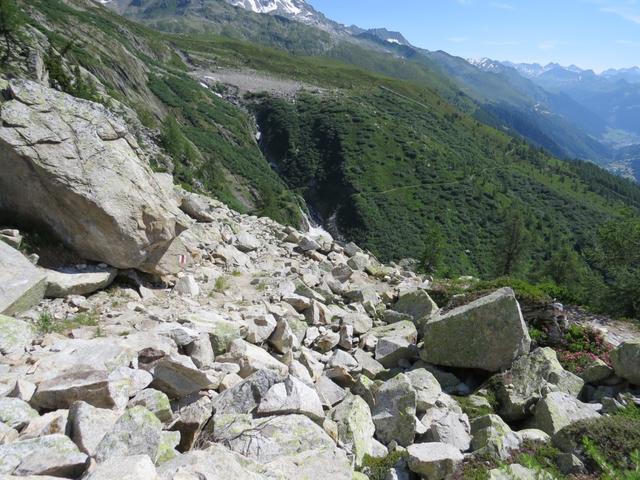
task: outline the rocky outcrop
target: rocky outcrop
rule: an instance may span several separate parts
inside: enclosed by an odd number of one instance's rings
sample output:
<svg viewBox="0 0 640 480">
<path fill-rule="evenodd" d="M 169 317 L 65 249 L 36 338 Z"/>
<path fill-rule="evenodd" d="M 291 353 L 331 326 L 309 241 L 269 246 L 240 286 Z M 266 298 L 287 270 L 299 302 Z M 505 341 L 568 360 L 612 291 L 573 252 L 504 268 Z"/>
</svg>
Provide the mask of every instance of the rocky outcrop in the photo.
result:
<svg viewBox="0 0 640 480">
<path fill-rule="evenodd" d="M 46 227 L 80 255 L 90 260 L 101 261 L 118 268 L 135 268 L 152 273 L 176 273 L 158 270 L 162 257 L 176 237 L 187 227 L 189 222 L 179 210 L 175 202 L 167 197 L 142 158 L 142 152 L 124 124 L 101 105 L 77 99 L 33 82 L 14 80 L 5 86 L 9 98 L 0 107 L 0 206 L 5 217 Z"/>
<path fill-rule="evenodd" d="M 19 251 L 0 241 L 0 314 L 11 315 L 28 309 L 38 304 L 44 295 L 46 287 L 46 276 L 35 267 Z M 5 177 L 1 175 L 0 182 Z M 0 192 L 0 199 L 3 193 Z"/>
<path fill-rule="evenodd" d="M 512 290 L 505 288 L 458 308 L 431 318 L 424 327 L 424 346 L 420 356 L 427 362 L 448 367 L 473 368 L 493 372 L 508 369 L 517 358 L 529 351 L 531 341 L 518 303 Z"/>
</svg>

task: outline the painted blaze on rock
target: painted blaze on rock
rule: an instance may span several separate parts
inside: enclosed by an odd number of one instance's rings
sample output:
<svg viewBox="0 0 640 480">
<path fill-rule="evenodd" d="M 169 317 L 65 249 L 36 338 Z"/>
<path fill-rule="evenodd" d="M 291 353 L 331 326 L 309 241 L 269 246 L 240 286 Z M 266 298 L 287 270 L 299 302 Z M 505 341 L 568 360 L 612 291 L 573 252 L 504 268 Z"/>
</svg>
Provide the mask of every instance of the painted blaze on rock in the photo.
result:
<svg viewBox="0 0 640 480">
<path fill-rule="evenodd" d="M 509 288 L 503 288 L 491 294 L 443 314 L 436 315 L 426 325 L 424 331 L 424 346 L 420 356 L 427 362 L 443 366 L 479 369 L 492 372 L 508 369 L 515 359 L 529 351 L 531 342 L 528 331 L 513 291 Z"/>
</svg>

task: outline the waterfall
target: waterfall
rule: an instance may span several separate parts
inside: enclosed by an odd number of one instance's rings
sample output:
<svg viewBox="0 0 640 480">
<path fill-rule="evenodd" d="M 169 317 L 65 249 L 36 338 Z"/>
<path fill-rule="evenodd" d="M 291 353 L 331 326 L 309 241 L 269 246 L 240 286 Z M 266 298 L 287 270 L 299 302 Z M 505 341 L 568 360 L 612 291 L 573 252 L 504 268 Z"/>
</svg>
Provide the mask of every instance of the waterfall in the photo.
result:
<svg viewBox="0 0 640 480">
<path fill-rule="evenodd" d="M 318 239 L 322 238 L 333 242 L 333 236 L 328 232 L 320 225 L 313 221 L 305 211 L 300 207 L 300 211 L 303 221 L 303 228 L 309 237 L 314 239 Z"/>
</svg>

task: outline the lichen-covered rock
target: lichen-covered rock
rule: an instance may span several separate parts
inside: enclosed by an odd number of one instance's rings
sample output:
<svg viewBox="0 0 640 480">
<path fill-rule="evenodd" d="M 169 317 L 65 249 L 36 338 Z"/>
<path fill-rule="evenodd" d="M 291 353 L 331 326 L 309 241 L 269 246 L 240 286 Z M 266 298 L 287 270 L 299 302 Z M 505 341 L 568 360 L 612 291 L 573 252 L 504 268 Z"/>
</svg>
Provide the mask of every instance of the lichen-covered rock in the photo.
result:
<svg viewBox="0 0 640 480">
<path fill-rule="evenodd" d="M 85 480 L 160 480 L 155 467 L 148 455 L 133 455 L 110 459 L 98 465 L 97 468 L 88 475 Z"/>
<path fill-rule="evenodd" d="M 113 427 L 103 438 L 98 445 L 95 458 L 99 463 L 117 457 L 137 455 L 146 455 L 155 460 L 157 456 L 162 434 L 162 424 L 154 414 L 142 406 L 137 406 L 127 410 L 117 421 Z"/>
<path fill-rule="evenodd" d="M 137 393 L 129 402 L 129 407 L 139 406 L 143 406 L 156 415 L 160 421 L 165 422 L 171 419 L 172 413 L 170 401 L 167 395 L 160 391 L 151 388 L 147 388 Z"/>
<path fill-rule="evenodd" d="M 37 408 L 49 410 L 68 408 L 76 401 L 84 401 L 96 407 L 112 408 L 118 405 L 118 397 L 123 393 L 109 380 L 107 371 L 94 371 L 90 370 L 70 373 L 41 382 L 31 400 L 31 404 Z"/>
<path fill-rule="evenodd" d="M 239 375 L 244 378 L 248 377 L 255 372 L 261 370 L 270 370 L 282 374 L 287 374 L 288 370 L 287 366 L 270 355 L 264 350 L 241 339 L 237 339 L 232 342 L 227 353 L 215 359 L 219 362 L 224 362 L 235 363 L 240 366 Z"/>
<path fill-rule="evenodd" d="M 230 346 L 233 341 L 242 337 L 241 328 L 242 324 L 238 322 L 234 322 L 227 320 L 212 312 L 200 312 L 194 314 L 186 315 L 185 320 L 193 324 L 200 330 L 209 334 L 214 353 L 217 355 L 221 355 L 227 352 Z"/>
<path fill-rule="evenodd" d="M 438 398 L 434 406 L 428 409 L 425 415 L 421 418 L 421 422 L 426 429 L 425 437 L 428 441 L 444 443 L 454 446 L 459 450 L 464 451 L 468 450 L 471 442 L 470 426 L 468 417 L 453 398 L 446 394 L 442 393 Z"/>
<path fill-rule="evenodd" d="M 118 412 L 112 410 L 97 408 L 85 402 L 79 401 L 73 404 L 69 410 L 68 423 L 68 435 L 83 452 L 91 456 L 95 456 L 98 446 L 104 437 L 114 426 L 120 415 Z"/>
<path fill-rule="evenodd" d="M 376 438 L 385 444 L 395 441 L 402 446 L 407 446 L 413 443 L 416 431 L 416 393 L 409 378 L 405 374 L 400 374 L 385 382 L 375 393 L 375 404 L 372 410 L 372 416 L 376 429 Z"/>
<path fill-rule="evenodd" d="M 540 398 L 553 391 L 560 391 L 577 398 L 585 382 L 581 378 L 565 370 L 558 361 L 555 351 L 550 348 L 538 348 L 529 354 L 524 355 L 515 361 L 511 369 L 497 378 L 496 387 L 496 394 L 499 404 L 499 412 L 502 417 L 509 421 L 521 420 L 532 414 L 532 409 Z"/>
<path fill-rule="evenodd" d="M 508 369 L 519 356 L 528 353 L 531 341 L 518 303 L 512 290 L 507 287 L 470 303 L 442 314 L 436 314 L 426 324 L 424 330 L 424 345 L 421 356 L 424 361 L 443 366 L 478 369 L 493 372 Z"/>
<path fill-rule="evenodd" d="M 420 289 L 415 291 L 403 294 L 392 307 L 394 311 L 403 314 L 408 315 L 412 318 L 420 333 L 422 332 L 425 324 L 430 316 L 436 312 L 438 308 L 437 304 L 433 301 L 426 291 Z"/>
<path fill-rule="evenodd" d="M 16 80 L 9 83 L 11 99 L 3 104 L 0 113 L 0 171 L 5 172 L 0 179 L 0 211 L 9 212 L 16 218 L 46 225 L 62 240 L 85 258 L 104 262 L 118 268 L 135 268 L 152 273 L 176 273 L 157 271 L 156 264 L 171 243 L 190 222 L 178 208 L 176 202 L 166 196 L 147 164 L 141 157 L 142 152 L 123 122 L 99 104 L 81 100 L 33 82 Z"/>
<path fill-rule="evenodd" d="M 594 406 L 581 402 L 572 396 L 562 392 L 552 392 L 537 403 L 534 413 L 534 417 L 531 423 L 531 427 L 539 429 L 552 436 L 558 432 L 563 428 L 580 420 L 599 417 L 601 415 L 595 411 Z"/>
<path fill-rule="evenodd" d="M 422 367 L 406 372 L 406 374 L 416 392 L 417 406 L 417 413 L 423 413 L 435 405 L 442 392 L 442 389 L 436 378 L 427 370 Z"/>
<path fill-rule="evenodd" d="M 356 466 L 361 466 L 365 455 L 372 455 L 374 451 L 374 440 L 375 426 L 372 420 L 370 409 L 366 402 L 361 398 L 357 396 L 349 394 L 345 399 L 328 413 L 328 417 L 336 423 L 338 427 L 338 440 L 343 447 L 353 455 Z"/>
<path fill-rule="evenodd" d="M 0 314 L 0 354 L 6 355 L 22 351 L 31 345 L 35 335 L 32 326 L 25 322 Z"/>
<path fill-rule="evenodd" d="M 46 413 L 41 416 L 33 418 L 25 428 L 21 432 L 20 439 L 23 440 L 59 433 L 65 433 L 67 429 L 68 411 L 63 409 Z"/>
<path fill-rule="evenodd" d="M 21 252 L 0 241 L 0 314 L 11 315 L 24 311 L 38 304 L 44 295 L 46 287 L 46 278 L 43 272 L 39 271 Z M 0 181 L 1 186 L 3 179 L 9 180 L 10 175 L 3 175 Z M 2 192 L 0 192 L 0 214 L 2 209 Z M 2 163 L 3 155 L 0 155 L 0 166 Z M 0 153 L 2 148 L 0 138 Z M 0 167 L 0 171 L 7 171 Z M 0 337 L 0 341 L 6 342 Z"/>
<path fill-rule="evenodd" d="M 499 416 L 491 414 L 476 418 L 471 423 L 471 432 L 473 436 L 471 444 L 472 450 L 477 454 L 482 456 L 486 455 L 497 460 L 505 461 L 511 456 L 512 452 L 518 449 L 521 445 L 522 437 L 515 433 L 511 429 Z"/>
<path fill-rule="evenodd" d="M 258 406 L 257 413 L 266 416 L 275 415 L 298 414 L 305 415 L 315 421 L 320 421 L 325 417 L 322 404 L 315 390 L 294 377 L 290 375 L 282 383 L 277 383 L 270 388 L 265 395 Z"/>
<path fill-rule="evenodd" d="M 76 478 L 80 476 L 85 469 L 87 456 L 79 451 L 76 445 L 64 434 L 54 434 L 27 440 L 20 441 L 0 446 L 0 473 L 9 474 L 14 473 L 18 475 L 47 475 Z"/>
<path fill-rule="evenodd" d="M 636 385 L 640 385 L 640 342 L 625 342 L 611 352 L 610 357 L 616 374 L 621 377 Z"/>
<path fill-rule="evenodd" d="M 450 445 L 442 443 L 421 443 L 412 445 L 407 448 L 408 458 L 408 465 L 411 471 L 419 475 L 426 480 L 444 480 L 448 478 L 453 474 L 457 467 L 463 461 L 463 456 L 458 449 Z"/>
<path fill-rule="evenodd" d="M 16 398 L 0 397 L 0 421 L 6 425 L 17 430 L 21 430 L 33 420 L 39 416 L 37 411 L 32 408 L 28 403 L 20 399 Z"/>
<path fill-rule="evenodd" d="M 228 389 L 223 392 L 213 400 L 213 411 L 217 414 L 246 414 L 251 413 L 258 408 L 259 404 L 273 386 L 284 381 L 286 377 L 284 374 L 267 370 L 259 370 L 240 383 Z"/>
<path fill-rule="evenodd" d="M 488 472 L 489 473 L 488 480 L 554 480 L 554 476 L 547 472 L 531 469 L 518 464 L 512 464 L 502 468 L 494 469 Z"/>
</svg>

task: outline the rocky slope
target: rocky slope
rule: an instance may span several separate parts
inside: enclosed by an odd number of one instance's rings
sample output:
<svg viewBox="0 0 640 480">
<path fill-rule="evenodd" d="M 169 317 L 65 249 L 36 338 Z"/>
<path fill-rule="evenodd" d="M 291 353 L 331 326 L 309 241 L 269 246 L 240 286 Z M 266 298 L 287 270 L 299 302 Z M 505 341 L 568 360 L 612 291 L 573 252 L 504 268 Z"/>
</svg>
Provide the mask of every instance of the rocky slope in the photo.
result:
<svg viewBox="0 0 640 480">
<path fill-rule="evenodd" d="M 353 244 L 341 245 L 325 235 L 313 236 L 266 218 L 239 214 L 220 202 L 173 186 L 169 175 L 150 173 L 144 156 L 131 154 L 123 132 L 117 134 L 118 117 L 103 123 L 102 108 L 32 83 L 11 80 L 5 87 L 11 94 L 0 113 L 28 107 L 33 111 L 1 126 L 2 138 L 18 130 L 22 139 L 49 138 L 46 142 L 4 143 L 10 158 L 51 168 L 65 181 L 48 188 L 42 177 L 23 179 L 24 189 L 43 184 L 53 204 L 77 193 L 79 183 L 96 195 L 105 184 L 93 184 L 85 178 L 111 178 L 116 197 L 139 196 L 131 185 L 134 173 L 142 171 L 161 199 L 167 221 L 184 224 L 184 214 L 192 217 L 191 225 L 177 237 L 190 259 L 179 259 L 180 271 L 152 277 L 120 263 L 121 257 L 141 252 L 137 242 L 125 242 L 112 252 L 102 243 L 118 241 L 127 222 L 120 219 L 71 236 L 68 245 L 81 253 L 83 242 L 92 241 L 106 250 L 99 260 L 54 271 L 41 268 L 20 252 L 20 233 L 10 229 L 0 234 L 0 316 L 0 473 L 8 478 L 131 479 L 350 479 L 381 478 L 442 480 L 458 475 L 468 462 L 483 461 L 489 478 L 505 478 L 498 464 L 506 462 L 513 478 L 531 478 L 536 472 L 512 461 L 521 448 L 556 443 L 564 452 L 567 473 L 584 470 L 576 445 L 560 442 L 574 424 L 606 418 L 629 403 L 640 379 L 640 343 L 626 342 L 611 353 L 611 365 L 595 362 L 580 377 L 563 369 L 552 349 L 535 347 L 512 289 L 505 288 L 461 303 L 456 308 L 440 309 L 429 295 L 430 281 L 400 264 L 384 265 Z M 149 193 L 144 203 L 126 203 L 132 216 L 144 219 L 133 230 L 140 232 L 159 222 L 145 213 L 157 200 Z M 121 140 L 123 151 L 108 162 L 92 163 L 98 135 L 102 142 Z M 72 118 L 82 126 L 65 130 L 66 123 L 44 122 L 42 116 L 55 119 L 62 100 L 68 112 L 90 111 Z M 80 210 L 75 216 L 93 226 L 92 213 Z M 112 203 L 91 202 L 95 211 L 108 212 Z M 65 144 L 78 146 L 64 156 L 57 151 Z M 110 146 L 99 143 L 103 158 L 110 159 Z M 114 170 L 123 157 L 131 162 L 125 170 Z M 52 228 L 65 219 L 50 219 Z M 31 213 L 44 215 L 45 205 Z M 80 169 L 87 177 L 70 175 Z"/>
</svg>

